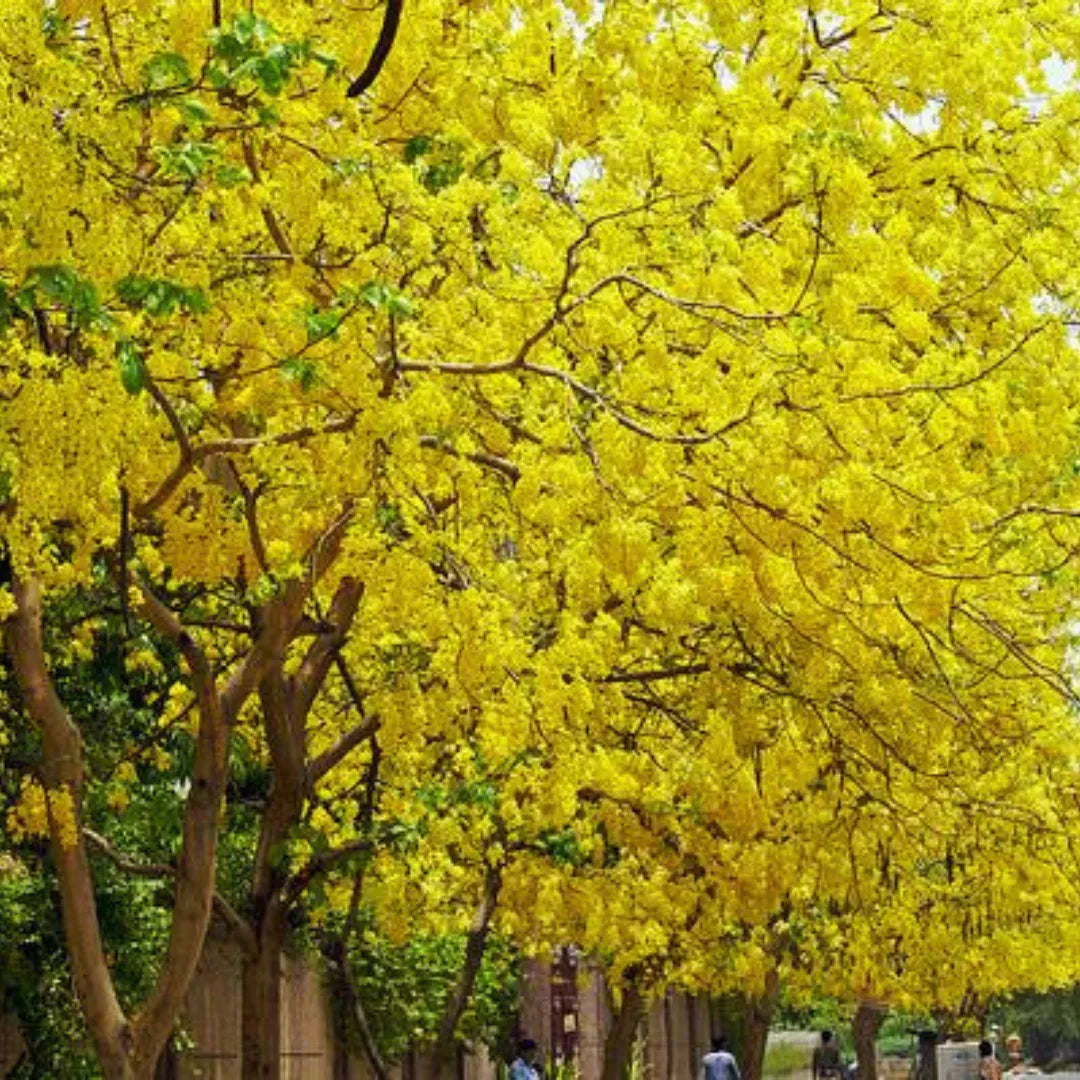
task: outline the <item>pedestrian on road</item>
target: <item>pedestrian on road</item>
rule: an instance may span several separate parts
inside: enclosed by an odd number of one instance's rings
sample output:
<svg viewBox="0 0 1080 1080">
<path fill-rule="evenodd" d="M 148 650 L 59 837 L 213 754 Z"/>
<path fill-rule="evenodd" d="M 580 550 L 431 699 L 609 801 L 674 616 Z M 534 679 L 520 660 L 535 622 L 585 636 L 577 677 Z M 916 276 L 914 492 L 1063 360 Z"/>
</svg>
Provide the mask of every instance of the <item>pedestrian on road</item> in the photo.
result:
<svg viewBox="0 0 1080 1080">
<path fill-rule="evenodd" d="M 717 1035 L 711 1040 L 712 1050 L 704 1056 L 702 1063 L 702 1072 L 703 1080 L 741 1080 L 741 1075 L 735 1058 L 726 1048 L 726 1041 L 724 1035 Z"/>
<path fill-rule="evenodd" d="M 833 1033 L 829 1030 L 823 1030 L 820 1035 L 820 1043 L 814 1050 L 812 1060 L 812 1080 L 836 1080 L 843 1076 L 843 1064 L 839 1049 L 833 1038 Z"/>
<path fill-rule="evenodd" d="M 540 1080 L 540 1075 L 536 1067 L 537 1055 L 537 1043 L 531 1039 L 522 1039 L 518 1045 L 518 1055 L 510 1065 L 509 1080 Z"/>
<path fill-rule="evenodd" d="M 995 1055 L 992 1044 L 987 1040 L 982 1040 L 979 1044 L 980 1061 L 979 1066 L 979 1080 L 1002 1080 L 1002 1068 Z"/>
</svg>

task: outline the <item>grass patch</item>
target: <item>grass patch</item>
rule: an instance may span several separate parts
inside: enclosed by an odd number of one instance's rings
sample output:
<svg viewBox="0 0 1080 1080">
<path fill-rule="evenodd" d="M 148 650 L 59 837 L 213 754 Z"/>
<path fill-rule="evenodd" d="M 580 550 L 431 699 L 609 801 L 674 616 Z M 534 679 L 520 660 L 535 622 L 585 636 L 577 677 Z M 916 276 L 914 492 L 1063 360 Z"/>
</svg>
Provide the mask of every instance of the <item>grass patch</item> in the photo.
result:
<svg viewBox="0 0 1080 1080">
<path fill-rule="evenodd" d="M 812 1050 L 806 1047 L 783 1041 L 768 1043 L 765 1053 L 762 1070 L 765 1075 L 786 1074 L 805 1069 L 810 1065 Z"/>
</svg>

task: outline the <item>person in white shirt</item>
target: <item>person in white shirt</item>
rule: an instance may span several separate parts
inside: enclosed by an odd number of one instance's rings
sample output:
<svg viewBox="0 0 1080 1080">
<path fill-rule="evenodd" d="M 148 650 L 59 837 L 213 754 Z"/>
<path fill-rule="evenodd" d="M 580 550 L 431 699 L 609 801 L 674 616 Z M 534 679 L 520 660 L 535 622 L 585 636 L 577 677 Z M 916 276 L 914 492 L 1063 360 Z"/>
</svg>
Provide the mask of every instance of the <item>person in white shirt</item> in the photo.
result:
<svg viewBox="0 0 1080 1080">
<path fill-rule="evenodd" d="M 735 1057 L 726 1048 L 726 1040 L 721 1034 L 712 1038 L 712 1050 L 703 1057 L 702 1064 L 702 1074 L 703 1080 L 741 1080 L 741 1075 Z"/>
</svg>

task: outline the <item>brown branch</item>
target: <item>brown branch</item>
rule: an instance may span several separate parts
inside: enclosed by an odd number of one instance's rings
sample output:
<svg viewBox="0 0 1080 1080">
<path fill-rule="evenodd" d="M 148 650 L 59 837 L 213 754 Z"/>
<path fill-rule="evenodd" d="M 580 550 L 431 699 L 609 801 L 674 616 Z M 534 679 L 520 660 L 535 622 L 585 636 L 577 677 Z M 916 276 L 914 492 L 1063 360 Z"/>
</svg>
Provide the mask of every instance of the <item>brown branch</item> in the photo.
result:
<svg viewBox="0 0 1080 1080">
<path fill-rule="evenodd" d="M 282 226 L 275 212 L 270 206 L 264 205 L 261 209 L 261 215 L 272 239 L 280 254 L 290 259 L 294 259 L 294 253 Z M 261 175 L 261 171 L 256 157 L 253 143 L 250 138 L 245 138 L 243 142 L 243 151 L 245 162 L 254 182 L 259 183 Z"/>
<path fill-rule="evenodd" d="M 520 471 L 516 465 L 506 459 L 485 451 L 472 452 L 463 455 L 447 441 L 437 436 L 429 435 L 422 435 L 419 440 L 421 447 L 439 450 L 453 457 L 464 458 L 484 467 L 500 473 L 514 484 L 520 479 Z"/>
<path fill-rule="evenodd" d="M 339 554 L 345 531 L 354 509 L 348 503 L 342 513 L 310 547 L 304 558 L 309 570 L 304 577 L 288 582 L 280 596 L 262 609 L 260 626 L 254 644 L 221 693 L 223 715 L 227 724 L 234 723 L 243 704 L 268 672 L 272 664 L 283 656 L 284 650 L 302 621 L 304 607 L 315 586 Z"/>
<path fill-rule="evenodd" d="M 306 785 L 309 792 L 313 790 L 321 778 L 358 746 L 374 737 L 381 727 L 381 720 L 377 717 L 366 721 L 342 735 L 333 745 L 313 759 L 308 765 L 306 771 Z"/>
<path fill-rule="evenodd" d="M 364 593 L 364 584 L 351 577 L 344 577 L 340 583 L 331 603 L 328 617 L 329 629 L 319 635 L 311 645 L 291 683 L 291 708 L 295 716 L 302 718 L 306 717 L 321 687 L 334 658 L 345 641 Z"/>
<path fill-rule="evenodd" d="M 132 876 L 153 879 L 171 878 L 175 876 L 175 866 L 163 863 L 145 863 L 130 858 L 116 849 L 107 838 L 84 825 L 82 834 L 91 847 L 121 871 Z M 236 934 L 245 952 L 252 956 L 257 955 L 257 946 L 254 934 L 249 924 L 219 892 L 215 891 L 213 899 L 214 906 L 223 919 Z"/>
<path fill-rule="evenodd" d="M 403 0 L 386 0 L 386 7 L 380 32 L 368 61 L 360 75 L 355 78 L 347 90 L 347 98 L 356 98 L 373 85 L 390 55 L 399 26 L 403 7 Z"/>
<path fill-rule="evenodd" d="M 204 652 L 198 646 L 177 615 L 160 600 L 145 582 L 136 578 L 136 584 L 142 596 L 141 614 L 165 637 L 172 641 L 186 661 L 195 683 L 196 694 L 201 706 L 205 695 L 213 692 L 213 679 L 209 663 Z"/>
<path fill-rule="evenodd" d="M 332 962 L 331 967 L 336 970 L 338 987 L 341 994 L 341 1004 L 352 1012 L 362 1046 L 377 1080 L 390 1080 L 390 1075 L 377 1047 L 354 979 L 349 961 L 349 946 L 357 925 L 357 916 L 362 885 L 362 876 L 355 875 L 348 913 L 340 935 L 327 944 L 327 953 Z"/>
<path fill-rule="evenodd" d="M 74 845 L 66 844 L 56 821 L 49 815 L 53 858 L 59 883 L 64 931 L 77 995 L 101 1065 L 119 1076 L 127 1065 L 131 1026 L 119 1003 L 105 956 L 91 872 L 81 831 L 76 832 Z M 83 774 L 81 734 L 57 695 L 46 662 L 42 629 L 41 590 L 35 578 L 16 578 L 11 586 L 17 609 L 4 626 L 4 638 L 24 706 L 42 738 L 42 770 L 46 788 L 53 789 L 65 785 L 71 794 L 78 816 Z"/>
<path fill-rule="evenodd" d="M 626 671 L 613 672 L 595 681 L 604 684 L 637 683 L 646 683 L 709 673 L 710 666 L 707 662 L 687 665 L 674 665 L 668 668 L 647 670 L 638 672 Z"/>
<path fill-rule="evenodd" d="M 633 419 L 613 403 L 610 398 L 561 369 L 526 361 L 521 365 L 523 370 L 548 378 L 560 381 L 575 393 L 596 403 L 620 425 L 637 434 L 656 442 L 687 446 L 698 446 L 713 442 L 751 419 L 753 415 L 753 404 L 743 413 L 710 432 L 689 434 L 659 432 Z"/>
<path fill-rule="evenodd" d="M 920 383 L 889 389 L 851 394 L 836 399 L 839 403 L 846 404 L 862 400 L 879 399 L 885 400 L 910 394 L 927 393 L 944 393 L 962 389 L 975 384 L 992 374 L 1015 356 L 1035 337 L 1046 329 L 1049 323 L 1043 322 L 1025 333 L 1016 344 L 994 361 L 970 376 L 950 383 Z"/>
<path fill-rule="evenodd" d="M 295 903 L 314 879 L 330 871 L 351 857 L 372 851 L 372 841 L 368 838 L 363 838 L 337 848 L 314 854 L 310 860 L 287 880 L 283 893 L 284 903 L 288 907 Z"/>
<path fill-rule="evenodd" d="M 480 969 L 491 928 L 491 923 L 502 886 L 502 866 L 497 864 L 486 867 L 481 898 L 467 936 L 465 954 L 461 970 L 444 1007 L 435 1046 L 436 1069 L 447 1062 L 453 1049 L 456 1029 L 469 1001 Z"/>
<path fill-rule="evenodd" d="M 330 420 L 320 427 L 308 426 L 269 436 L 241 437 L 217 440 L 192 447 L 186 442 L 180 442 L 181 455 L 178 463 L 154 493 L 133 510 L 136 516 L 143 519 L 150 517 L 168 501 L 195 465 L 216 454 L 245 453 L 261 447 L 289 445 L 322 435 L 334 434 L 350 430 L 356 423 L 355 413 Z"/>
</svg>

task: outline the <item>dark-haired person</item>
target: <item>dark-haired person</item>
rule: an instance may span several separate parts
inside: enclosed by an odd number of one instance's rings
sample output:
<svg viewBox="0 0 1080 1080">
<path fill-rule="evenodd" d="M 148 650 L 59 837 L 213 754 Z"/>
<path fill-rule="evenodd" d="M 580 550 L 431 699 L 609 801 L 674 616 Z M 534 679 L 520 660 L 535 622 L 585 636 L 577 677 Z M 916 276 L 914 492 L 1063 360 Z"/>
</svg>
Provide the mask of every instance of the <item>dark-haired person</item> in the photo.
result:
<svg viewBox="0 0 1080 1080">
<path fill-rule="evenodd" d="M 537 1043 L 533 1040 L 527 1038 L 521 1040 L 518 1045 L 518 1055 L 510 1065 L 509 1080 L 540 1080 L 539 1072 L 536 1066 L 538 1055 Z"/>
<path fill-rule="evenodd" d="M 1002 1068 L 994 1053 L 993 1045 L 987 1040 L 982 1040 L 979 1044 L 979 1080 L 1002 1080 Z"/>
<path fill-rule="evenodd" d="M 717 1035 L 711 1041 L 712 1050 L 703 1057 L 702 1064 L 702 1072 L 703 1080 L 741 1080 L 740 1072 L 735 1058 L 726 1048 L 726 1041 L 724 1035 Z"/>
<path fill-rule="evenodd" d="M 843 1064 L 839 1049 L 833 1038 L 833 1033 L 828 1030 L 822 1030 L 819 1044 L 814 1050 L 812 1060 L 812 1080 L 837 1080 L 844 1075 Z"/>
</svg>

